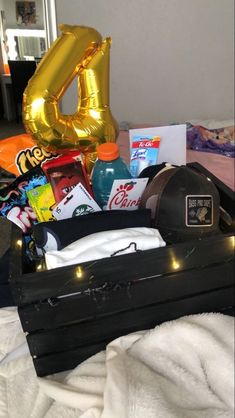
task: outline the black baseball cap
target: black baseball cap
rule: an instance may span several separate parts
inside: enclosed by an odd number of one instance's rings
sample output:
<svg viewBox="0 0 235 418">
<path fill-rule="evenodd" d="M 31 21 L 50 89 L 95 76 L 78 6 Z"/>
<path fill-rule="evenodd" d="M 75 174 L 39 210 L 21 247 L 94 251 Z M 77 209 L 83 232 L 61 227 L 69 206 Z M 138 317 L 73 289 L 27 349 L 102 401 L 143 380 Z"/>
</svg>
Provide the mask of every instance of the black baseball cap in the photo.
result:
<svg viewBox="0 0 235 418">
<path fill-rule="evenodd" d="M 211 180 L 203 174 L 185 166 L 176 167 L 166 163 L 163 168 L 156 174 L 146 188 L 141 198 L 140 208 L 151 208 L 152 226 L 158 228 L 162 236 L 168 243 L 172 243 L 198 239 L 207 236 L 220 233 L 219 225 L 220 203 L 220 198 L 218 190 Z"/>
</svg>

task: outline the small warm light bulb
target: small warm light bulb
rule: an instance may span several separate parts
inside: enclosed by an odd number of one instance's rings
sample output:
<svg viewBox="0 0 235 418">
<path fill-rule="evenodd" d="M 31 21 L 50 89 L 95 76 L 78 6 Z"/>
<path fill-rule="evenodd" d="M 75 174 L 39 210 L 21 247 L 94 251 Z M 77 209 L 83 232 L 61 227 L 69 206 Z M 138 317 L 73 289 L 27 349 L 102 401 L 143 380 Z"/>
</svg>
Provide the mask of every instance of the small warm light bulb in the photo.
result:
<svg viewBox="0 0 235 418">
<path fill-rule="evenodd" d="M 232 247 L 234 248 L 235 246 L 235 236 L 231 236 L 230 238 Z"/>
<path fill-rule="evenodd" d="M 22 248 L 22 239 L 21 241 L 20 239 L 16 241 L 16 245 L 20 248 Z"/>
<path fill-rule="evenodd" d="M 174 270 L 178 270 L 180 267 L 180 263 L 178 261 L 174 260 L 173 259 L 172 266 Z"/>
<path fill-rule="evenodd" d="M 75 275 L 78 280 L 79 278 L 79 280 L 83 278 L 83 271 L 81 267 L 79 266 L 78 266 L 75 271 Z"/>
<path fill-rule="evenodd" d="M 42 270 L 42 264 L 38 264 L 36 270 L 37 268 L 37 272 L 38 271 Z"/>
</svg>

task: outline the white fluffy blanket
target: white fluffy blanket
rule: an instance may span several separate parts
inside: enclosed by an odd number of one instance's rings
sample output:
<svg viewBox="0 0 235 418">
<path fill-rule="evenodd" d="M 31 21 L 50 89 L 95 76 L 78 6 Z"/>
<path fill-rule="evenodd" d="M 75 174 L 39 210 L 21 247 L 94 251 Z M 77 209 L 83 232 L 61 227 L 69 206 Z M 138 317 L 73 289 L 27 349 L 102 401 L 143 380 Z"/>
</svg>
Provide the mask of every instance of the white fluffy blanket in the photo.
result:
<svg viewBox="0 0 235 418">
<path fill-rule="evenodd" d="M 45 378 L 37 378 L 35 374 L 18 318 L 17 313 L 14 309 L 0 309 L 0 417 L 9 418 L 68 418 L 72 417 L 93 418 L 210 418 L 234 418 L 234 325 L 233 318 L 219 314 L 211 314 L 193 315 L 162 324 L 154 329 L 133 334 L 117 339 L 108 345 L 106 350 L 92 357 L 70 372 L 59 374 Z"/>
</svg>

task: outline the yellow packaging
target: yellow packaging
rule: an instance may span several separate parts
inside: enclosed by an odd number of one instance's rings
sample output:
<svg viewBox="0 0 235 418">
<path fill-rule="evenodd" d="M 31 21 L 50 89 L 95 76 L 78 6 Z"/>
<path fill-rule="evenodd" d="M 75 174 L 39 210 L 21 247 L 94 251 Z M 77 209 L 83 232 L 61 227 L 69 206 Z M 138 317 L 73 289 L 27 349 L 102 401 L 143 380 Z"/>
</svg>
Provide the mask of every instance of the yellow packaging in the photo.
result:
<svg viewBox="0 0 235 418">
<path fill-rule="evenodd" d="M 52 211 L 55 205 L 56 205 L 54 195 L 50 183 L 37 187 L 27 192 L 28 199 L 31 206 L 35 212 L 36 215 L 39 222 L 45 222 L 55 220 L 54 215 L 53 217 Z"/>
</svg>

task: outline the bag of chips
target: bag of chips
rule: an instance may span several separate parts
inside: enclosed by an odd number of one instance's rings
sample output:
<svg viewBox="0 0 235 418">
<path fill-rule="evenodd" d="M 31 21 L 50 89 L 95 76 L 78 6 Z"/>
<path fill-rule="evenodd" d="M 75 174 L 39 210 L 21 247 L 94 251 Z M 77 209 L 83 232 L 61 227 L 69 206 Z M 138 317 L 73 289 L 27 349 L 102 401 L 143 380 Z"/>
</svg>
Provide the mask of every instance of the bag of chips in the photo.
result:
<svg viewBox="0 0 235 418">
<path fill-rule="evenodd" d="M 46 161 L 57 156 L 58 154 L 54 152 L 49 152 L 42 148 L 38 147 L 30 135 L 25 133 L 20 135 L 14 136 L 4 139 L 0 141 L 0 167 L 9 172 L 17 176 L 21 174 L 25 173 L 32 168 L 42 164 Z"/>
</svg>

